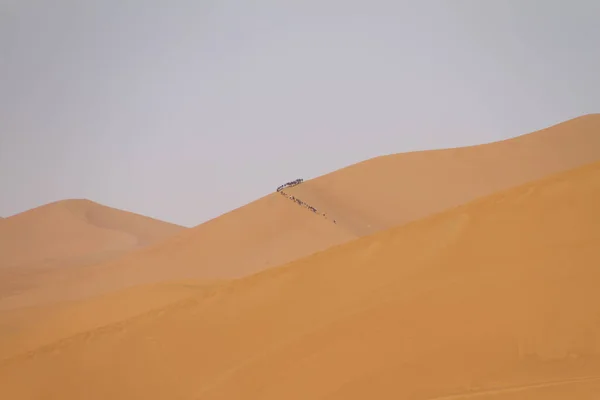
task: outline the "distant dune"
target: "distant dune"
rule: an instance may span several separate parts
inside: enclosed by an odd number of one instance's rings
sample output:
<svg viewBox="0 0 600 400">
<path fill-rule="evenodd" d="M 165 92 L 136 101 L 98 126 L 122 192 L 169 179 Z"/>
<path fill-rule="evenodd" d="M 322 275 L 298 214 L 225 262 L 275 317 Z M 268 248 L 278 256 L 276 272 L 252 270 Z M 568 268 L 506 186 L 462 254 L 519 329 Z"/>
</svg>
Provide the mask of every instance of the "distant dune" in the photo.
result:
<svg viewBox="0 0 600 400">
<path fill-rule="evenodd" d="M 600 114 L 592 114 L 570 120 L 560 124 L 509 140 L 482 145 L 451 149 L 405 153 L 376 158 L 344 168 L 289 189 L 289 193 L 325 212 L 348 232 L 361 236 L 406 223 L 486 195 L 563 171 L 600 160 Z"/>
<path fill-rule="evenodd" d="M 226 283 L 133 318 L 73 336 L 0 362 L 0 397 L 13 400 L 45 398 L 76 399 L 273 399 L 393 399 L 448 400 L 472 399 L 519 400 L 597 399 L 600 388 L 600 290 L 600 163 L 596 163 L 501 192 L 420 220 L 353 241 L 267 271 Z M 101 307 L 101 298 L 93 302 L 96 313 Z M 105 309 L 114 308 L 108 296 Z"/>
<path fill-rule="evenodd" d="M 53 268 L 79 267 L 113 259 L 129 251 L 156 243 L 186 229 L 179 226 L 108 207 L 86 200 L 66 200 L 45 205 L 4 219 L 0 227 L 0 298 L 8 292 L 29 285 L 30 276 L 35 273 L 35 279 L 43 279 Z"/>
</svg>

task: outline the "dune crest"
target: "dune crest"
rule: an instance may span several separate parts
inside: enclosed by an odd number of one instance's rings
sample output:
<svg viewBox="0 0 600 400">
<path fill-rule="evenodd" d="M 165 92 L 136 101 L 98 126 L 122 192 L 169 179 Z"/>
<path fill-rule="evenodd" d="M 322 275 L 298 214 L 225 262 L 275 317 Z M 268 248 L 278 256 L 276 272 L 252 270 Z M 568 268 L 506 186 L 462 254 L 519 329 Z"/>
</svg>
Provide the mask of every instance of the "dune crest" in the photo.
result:
<svg viewBox="0 0 600 400">
<path fill-rule="evenodd" d="M 60 268 L 80 267 L 113 259 L 129 251 L 156 243 L 185 229 L 179 226 L 139 215 L 104 206 L 87 200 L 65 200 L 44 205 L 1 220 L 0 233 L 0 298 L 11 293 L 35 284 L 34 280 L 41 280 L 50 275 L 53 269 Z"/>
<path fill-rule="evenodd" d="M 208 291 L 134 319 L 77 335 L 3 362 L 0 366 L 0 396 L 13 399 L 37 398 L 42 395 L 64 399 L 86 398 L 209 399 L 324 399 L 405 398 L 426 400 L 489 399 L 595 399 L 600 390 L 600 326 L 598 322 L 600 261 L 600 162 L 498 193 L 409 224 L 355 240 L 280 267 L 216 286 Z"/>
<path fill-rule="evenodd" d="M 25 266 L 41 262 L 51 263 L 55 260 L 59 262 L 82 255 L 93 253 L 127 250 L 155 243 L 184 229 L 183 227 L 135 214 L 100 205 L 88 200 L 65 200 L 52 203 L 32 209 L 5 219 L 0 235 L 1 267 Z"/>
<path fill-rule="evenodd" d="M 600 113 L 580 117 L 531 133 L 499 142 L 459 148 L 403 153 L 379 157 L 346 167 L 287 189 L 288 193 L 325 212 L 346 230 L 358 236 L 362 236 L 410 222 L 481 197 L 553 174 L 600 160 Z"/>
</svg>

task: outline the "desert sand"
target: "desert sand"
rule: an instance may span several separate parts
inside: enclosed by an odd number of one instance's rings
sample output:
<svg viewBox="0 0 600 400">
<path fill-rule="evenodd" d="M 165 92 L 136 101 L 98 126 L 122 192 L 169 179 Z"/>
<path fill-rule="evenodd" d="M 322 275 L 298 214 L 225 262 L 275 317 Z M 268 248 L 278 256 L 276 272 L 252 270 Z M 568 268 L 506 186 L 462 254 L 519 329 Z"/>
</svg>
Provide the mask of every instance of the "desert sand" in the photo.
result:
<svg viewBox="0 0 600 400">
<path fill-rule="evenodd" d="M 0 221 L 0 398 L 23 399 L 135 398 L 164 399 L 395 398 L 440 400 L 463 399 L 596 399 L 600 389 L 600 327 L 597 320 L 600 244 L 600 115 L 588 115 L 514 139 L 471 147 L 400 154 L 370 159 L 285 190 L 320 211 L 315 214 L 276 192 L 189 230 L 81 199 L 49 204 Z"/>
<path fill-rule="evenodd" d="M 481 145 L 459 148 L 396 154 L 374 158 L 333 172 L 291 188 L 288 192 L 324 211 L 342 227 L 355 235 L 361 236 L 409 222 L 486 195 L 553 174 L 600 160 L 600 114 L 590 114 L 508 140 Z"/>
<path fill-rule="evenodd" d="M 234 274 L 243 275 L 278 265 L 355 238 L 337 226 L 275 194 L 271 194 L 261 199 L 194 228 L 186 230 L 162 242 L 125 255 L 113 261 L 77 269 L 62 268 L 44 276 L 45 284 L 31 287 L 0 300 L 0 310 L 4 310 L 68 300 L 74 300 L 127 287 L 156 283 L 166 280 L 193 279 L 213 280 Z"/>
<path fill-rule="evenodd" d="M 0 299 L 28 288 L 46 284 L 52 279 L 52 271 L 57 268 L 69 271 L 73 266 L 78 268 L 114 259 L 130 251 L 154 244 L 184 230 L 183 227 L 136 214 L 119 210 L 101 205 L 88 200 L 68 200 L 51 203 L 4 219 L 0 227 Z"/>
<path fill-rule="evenodd" d="M 600 268 L 600 163 L 596 163 L 501 192 L 414 222 L 342 244 L 288 264 L 237 280 L 212 284 L 185 298 L 129 319 L 66 338 L 26 353 L 3 360 L 0 365 L 0 397 L 14 399 L 126 399 L 135 398 L 158 399 L 362 399 L 366 398 L 447 400 L 454 399 L 596 399 L 600 391 L 600 326 L 598 322 Z M 137 301 L 150 300 L 154 295 L 143 289 Z M 104 313 L 115 305 L 108 297 Z M 101 297 L 93 307 L 100 311 Z"/>
<path fill-rule="evenodd" d="M 592 162 L 600 160 L 600 114 L 591 114 L 509 140 L 482 145 L 452 149 L 397 154 L 368 160 L 303 183 L 285 191 L 327 214 L 325 219 L 274 193 L 154 245 L 129 253 L 110 262 L 98 264 L 84 269 L 54 271 L 43 278 L 45 285 L 34 285 L 0 302 L 0 310 L 46 303 L 51 300 L 75 300 L 132 286 L 156 283 L 166 280 L 196 279 L 207 280 L 236 278 L 264 270 L 357 238 L 412 221 L 492 193 Z M 21 287 L 27 286 L 27 278 L 22 278 Z"/>
<path fill-rule="evenodd" d="M 4 220 L 0 234 L 0 268 L 14 267 L 25 268 L 30 266 L 43 267 L 63 266 L 67 263 L 80 264 L 88 261 L 77 258 L 94 256 L 101 260 L 136 248 L 156 243 L 186 228 L 136 214 L 119 210 L 98 204 L 88 200 L 67 200 L 52 203 L 18 214 Z"/>
</svg>

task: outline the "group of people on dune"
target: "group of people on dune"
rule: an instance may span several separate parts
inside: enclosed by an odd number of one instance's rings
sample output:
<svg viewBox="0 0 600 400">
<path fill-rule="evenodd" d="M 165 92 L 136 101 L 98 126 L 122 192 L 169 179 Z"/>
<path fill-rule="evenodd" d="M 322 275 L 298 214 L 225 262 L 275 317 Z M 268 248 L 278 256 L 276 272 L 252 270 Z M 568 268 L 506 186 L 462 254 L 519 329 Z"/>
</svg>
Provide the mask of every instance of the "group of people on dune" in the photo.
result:
<svg viewBox="0 0 600 400">
<path fill-rule="evenodd" d="M 277 192 L 281 192 L 284 188 L 295 186 L 303 182 L 303 180 L 304 179 L 300 178 L 293 181 L 291 181 L 279 186 L 277 189 Z"/>
<path fill-rule="evenodd" d="M 316 208 L 306 203 L 292 195 L 290 195 L 284 192 L 283 189 L 295 186 L 303 182 L 302 178 L 291 181 L 279 186 L 276 190 L 285 197 L 295 202 L 299 205 L 306 208 L 314 213 L 319 213 Z M 322 216 L 326 218 L 326 214 L 322 212 Z M 333 220 L 334 224 L 337 221 Z"/>
</svg>

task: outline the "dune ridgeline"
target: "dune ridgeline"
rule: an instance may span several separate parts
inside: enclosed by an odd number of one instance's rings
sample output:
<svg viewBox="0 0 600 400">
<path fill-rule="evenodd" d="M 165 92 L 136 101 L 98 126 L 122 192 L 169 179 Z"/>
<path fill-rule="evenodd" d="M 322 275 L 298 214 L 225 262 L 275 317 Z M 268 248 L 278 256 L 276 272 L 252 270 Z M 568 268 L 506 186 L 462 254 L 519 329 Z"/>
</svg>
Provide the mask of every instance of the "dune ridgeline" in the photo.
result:
<svg viewBox="0 0 600 400">
<path fill-rule="evenodd" d="M 198 226 L 188 229 L 79 200 L 57 202 L 0 221 L 0 399 L 311 399 L 518 400 L 599 399 L 600 388 L 600 115 L 589 115 L 510 140 L 471 147 L 399 154 L 372 159 L 281 190 Z"/>
</svg>

